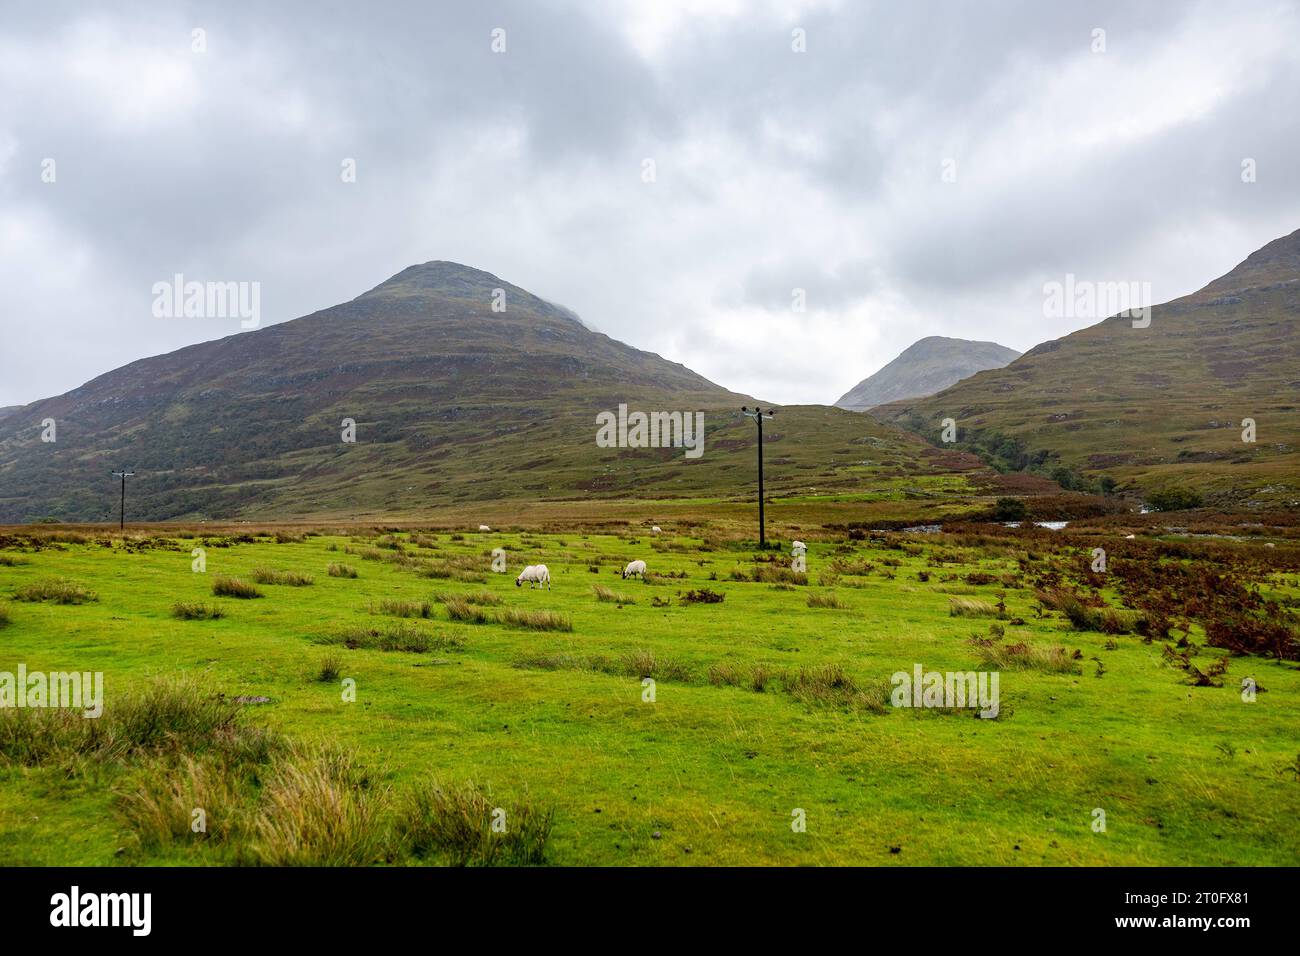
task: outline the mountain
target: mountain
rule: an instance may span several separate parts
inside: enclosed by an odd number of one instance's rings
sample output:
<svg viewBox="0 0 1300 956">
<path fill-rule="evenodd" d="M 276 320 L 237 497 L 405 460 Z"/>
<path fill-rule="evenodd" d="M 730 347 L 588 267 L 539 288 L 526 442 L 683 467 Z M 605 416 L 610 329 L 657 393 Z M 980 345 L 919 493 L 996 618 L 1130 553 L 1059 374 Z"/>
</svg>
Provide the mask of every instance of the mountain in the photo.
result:
<svg viewBox="0 0 1300 956">
<path fill-rule="evenodd" d="M 1152 308 L 1148 326 L 1120 314 L 1059 339 L 1039 345 L 1004 368 L 981 372 L 935 395 L 884 405 L 872 414 L 939 440 L 944 417 L 958 425 L 957 447 L 973 450 L 998 467 L 1051 474 L 1068 486 L 1095 487 L 1113 482 L 1139 496 L 1179 485 L 1197 491 L 1210 504 L 1230 506 L 1300 505 L 1300 240 L 1299 230 L 1260 248 L 1234 269 L 1195 293 Z M 1248 419 L 1255 423 L 1255 441 L 1248 439 Z"/>
<path fill-rule="evenodd" d="M 992 342 L 973 341 L 930 335 L 914 343 L 881 369 L 861 382 L 835 402 L 836 407 L 857 411 L 863 411 L 887 402 L 931 395 L 980 371 L 1004 367 L 1020 355 L 1017 351 Z"/>
<path fill-rule="evenodd" d="M 447 261 L 412 266 L 351 301 L 301 318 L 131 363 L 63 395 L 36 402 L 0 417 L 0 521 L 102 520 L 116 511 L 118 488 L 109 473 L 123 466 L 137 472 L 128 487 L 128 516 L 150 520 L 255 516 L 421 514 L 458 504 L 513 499 L 753 497 L 755 426 L 738 411 L 755 399 L 728 391 L 687 368 L 588 329 L 573 313 L 485 272 Z M 981 471 L 977 458 L 932 448 L 908 432 L 847 412 L 814 406 L 783 408 L 766 429 L 768 489 L 775 493 L 886 491 L 936 473 Z M 597 445 L 597 417 L 622 405 L 631 411 L 702 412 L 705 424 L 703 455 L 688 458 L 684 448 L 610 448 Z M 41 421 L 57 422 L 56 442 L 41 442 Z M 355 442 L 345 441 L 345 418 L 355 422 Z M 505 311 L 493 311 L 496 290 L 503 290 Z"/>
</svg>

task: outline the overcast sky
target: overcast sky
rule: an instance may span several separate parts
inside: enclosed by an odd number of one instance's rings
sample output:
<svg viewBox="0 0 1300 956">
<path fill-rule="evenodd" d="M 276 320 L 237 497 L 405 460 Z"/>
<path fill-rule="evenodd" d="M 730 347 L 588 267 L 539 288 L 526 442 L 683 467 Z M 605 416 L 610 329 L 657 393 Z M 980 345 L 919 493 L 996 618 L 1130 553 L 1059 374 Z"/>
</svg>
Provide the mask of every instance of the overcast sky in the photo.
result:
<svg viewBox="0 0 1300 956">
<path fill-rule="evenodd" d="M 1300 13 L 1295 2 L 898 3 L 678 0 L 488 3 L 24 3 L 0 0 L 0 406 L 56 395 L 126 362 L 239 331 L 239 320 L 155 318 L 152 284 L 172 278 L 260 282 L 263 323 L 287 320 L 350 299 L 411 264 L 441 258 L 476 266 L 575 310 L 596 329 L 689 366 L 724 386 L 782 403 L 830 402 L 922 335 L 993 340 L 1021 350 L 1092 323 L 1093 317 L 1044 318 L 1044 284 L 1074 273 L 1080 280 L 1149 282 L 1156 302 L 1198 289 L 1264 243 L 1300 226 Z M 356 182 L 342 182 L 342 162 L 356 160 Z M 805 289 L 806 311 L 792 310 L 793 289 Z M 1254 160 L 1256 182 L 1242 182 L 1245 159 Z M 504 30 L 505 52 L 492 51 L 495 28 Z"/>
</svg>

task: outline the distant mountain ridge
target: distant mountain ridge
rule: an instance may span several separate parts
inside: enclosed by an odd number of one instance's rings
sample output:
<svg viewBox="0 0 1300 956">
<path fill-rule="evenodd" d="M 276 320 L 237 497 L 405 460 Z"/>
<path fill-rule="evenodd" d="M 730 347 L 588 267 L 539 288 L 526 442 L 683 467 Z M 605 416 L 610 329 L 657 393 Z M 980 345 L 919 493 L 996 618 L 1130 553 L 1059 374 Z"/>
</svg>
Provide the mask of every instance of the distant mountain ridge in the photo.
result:
<svg viewBox="0 0 1300 956">
<path fill-rule="evenodd" d="M 749 495 L 754 465 L 755 428 L 738 410 L 755 399 L 723 388 L 683 366 L 590 330 L 572 312 L 482 270 L 436 260 L 409 267 L 352 300 L 307 316 L 130 363 L 66 393 L 10 411 L 0 419 L 0 523 L 41 519 L 101 521 L 116 509 L 118 492 L 109 472 L 123 466 L 137 472 L 127 490 L 129 520 L 257 516 L 410 514 L 470 502 L 516 499 L 656 498 Z M 979 470 L 972 456 L 940 455 L 917 436 L 859 415 L 813 406 L 785 408 L 768 432 L 768 491 L 876 487 L 936 471 L 936 459 Z M 681 448 L 598 448 L 597 416 L 622 404 L 641 411 L 706 412 L 704 455 L 687 460 Z M 57 421 L 57 441 L 41 442 L 41 421 Z M 354 422 L 355 442 L 347 442 L 345 421 Z"/>
<path fill-rule="evenodd" d="M 914 343 L 881 369 L 861 382 L 835 402 L 836 407 L 854 411 L 863 411 L 888 402 L 932 395 L 980 371 L 1004 367 L 1019 356 L 1019 352 L 993 342 L 975 341 L 938 336 L 929 336 Z"/>
<path fill-rule="evenodd" d="M 872 415 L 909 427 L 938 442 L 943 419 L 952 417 L 957 427 L 957 447 L 976 451 L 997 468 L 1048 473 L 1069 487 L 1096 488 L 1105 483 L 1143 495 L 1181 485 L 1200 493 L 1207 503 L 1230 507 L 1300 506 L 1300 234 L 1299 230 L 1260 247 L 1231 271 L 1192 294 L 1151 308 L 1148 325 L 1119 314 L 1056 340 L 1040 344 L 1004 368 L 982 372 L 927 398 L 893 402 L 875 409 Z"/>
</svg>

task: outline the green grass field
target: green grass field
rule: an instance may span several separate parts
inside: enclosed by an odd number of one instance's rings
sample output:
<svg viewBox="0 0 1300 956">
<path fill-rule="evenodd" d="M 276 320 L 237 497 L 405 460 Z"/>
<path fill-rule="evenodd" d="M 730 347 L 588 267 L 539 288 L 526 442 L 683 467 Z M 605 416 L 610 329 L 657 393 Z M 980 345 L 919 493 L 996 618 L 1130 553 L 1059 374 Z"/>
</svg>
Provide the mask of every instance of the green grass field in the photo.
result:
<svg viewBox="0 0 1300 956">
<path fill-rule="evenodd" d="M 559 865 L 1294 865 L 1300 857 L 1299 674 L 1293 663 L 1234 656 L 1220 687 L 1192 686 L 1163 656 L 1164 641 L 1073 630 L 1057 612 L 1041 617 L 1022 570 L 1076 559 L 1035 537 L 982 546 L 944 535 L 809 541 L 807 583 L 741 580 L 762 566 L 774 580 L 790 562 L 756 565 L 752 542 L 664 534 L 356 532 L 206 543 L 206 572 L 193 572 L 191 550 L 220 535 L 104 534 L 40 548 L 14 538 L 0 555 L 0 671 L 103 671 L 106 709 L 159 676 L 191 674 L 212 694 L 271 700 L 240 705 L 242 719 L 305 745 L 327 744 L 352 750 L 370 793 L 387 795 L 369 826 L 401 829 L 402 799 L 436 779 L 450 787 L 474 783 L 493 806 L 522 805 L 554 812 L 544 861 Z M 177 756 L 15 761 L 0 736 L 0 863 L 27 865 L 219 864 L 244 861 L 239 839 L 144 840 L 123 802 L 132 790 L 178 772 Z M 972 712 L 895 708 L 889 705 L 889 675 L 921 664 L 927 671 L 980 671 L 980 645 L 994 624 L 1006 631 L 999 643 L 1068 650 L 1074 673 L 1002 668 L 998 719 L 977 720 Z M 258 568 L 311 575 L 310 585 L 257 584 L 260 599 L 213 597 L 220 575 L 252 582 Z M 21 599 L 23 587 L 62 578 L 96 592 L 85 604 Z M 422 652 L 349 647 L 358 634 L 399 628 L 425 642 Z M 509 611 L 555 611 L 573 630 L 540 630 L 499 621 Z M 953 597 L 995 603 L 1001 590 L 1007 608 L 1001 617 L 949 615 Z M 549 566 L 553 591 L 515 587 L 523 563 Z M 399 846 L 374 853 L 378 863 L 446 862 Z M 171 610 L 179 601 L 219 606 L 219 619 L 179 619 Z M 447 597 L 464 594 L 485 623 L 451 620 Z M 635 557 L 647 560 L 652 581 L 622 580 L 617 571 Z M 1294 575 L 1265 583 L 1275 597 L 1296 597 Z M 509 572 L 491 572 L 491 550 L 506 549 Z M 833 593 L 841 607 L 809 607 L 809 595 Z M 1245 676 L 1264 688 L 1253 703 L 1241 699 Z M 1199 647 L 1196 662 L 1205 670 L 1223 652 Z M 688 591 L 723 594 L 719 603 L 687 602 Z M 385 612 L 385 602 L 411 602 L 406 618 Z M 328 574 L 331 563 L 353 567 L 356 578 Z M 212 829 L 221 827 L 220 809 L 206 807 Z M 972 571 L 994 577 L 990 584 L 966 582 Z M 246 781 L 255 792 L 266 780 L 255 771 Z M 355 681 L 355 701 L 344 701 L 347 680 Z M 807 829 L 791 827 L 801 809 Z"/>
</svg>

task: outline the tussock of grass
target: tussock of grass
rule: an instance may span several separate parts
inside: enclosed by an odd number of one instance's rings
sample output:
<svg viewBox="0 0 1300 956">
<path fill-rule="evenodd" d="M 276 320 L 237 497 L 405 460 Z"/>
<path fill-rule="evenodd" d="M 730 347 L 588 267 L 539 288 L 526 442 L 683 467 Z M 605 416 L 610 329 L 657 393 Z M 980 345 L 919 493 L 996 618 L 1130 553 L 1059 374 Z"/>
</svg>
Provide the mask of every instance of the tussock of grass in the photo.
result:
<svg viewBox="0 0 1300 956">
<path fill-rule="evenodd" d="M 950 597 L 949 604 L 949 615 L 957 617 L 997 617 L 999 612 L 996 606 L 988 601 L 972 598 Z"/>
<path fill-rule="evenodd" d="M 1062 588 L 1035 592 L 1036 599 L 1044 606 L 1063 613 L 1076 631 L 1095 631 L 1108 634 L 1130 634 L 1142 630 L 1145 622 L 1144 616 L 1136 612 L 1115 609 L 1108 607 L 1095 607 L 1087 604 L 1077 595 Z"/>
<path fill-rule="evenodd" d="M 752 575 L 752 581 L 764 583 L 783 583 L 793 585 L 807 585 L 808 577 L 806 573 L 793 571 L 789 568 L 769 564 L 756 567 Z"/>
<path fill-rule="evenodd" d="M 28 560 L 19 556 L 4 554 L 0 554 L 0 566 L 10 567 L 28 564 Z"/>
<path fill-rule="evenodd" d="M 385 853 L 384 831 L 380 823 L 379 800 L 363 785 L 347 756 L 322 751 L 315 754 L 298 753 L 276 763 L 265 785 L 254 822 L 248 854 L 252 862 L 273 866 L 366 866 L 380 861 Z"/>
<path fill-rule="evenodd" d="M 51 708 L 0 709 L 0 763 L 34 766 L 65 762 L 75 757 L 86 757 L 110 763 L 143 754 L 212 753 L 228 760 L 264 760 L 278 745 L 279 737 L 240 721 L 241 706 L 185 677 L 162 678 L 124 695 L 106 700 L 103 717 L 86 720 L 81 711 Z"/>
<path fill-rule="evenodd" d="M 820 666 L 799 669 L 798 673 L 784 677 L 785 690 L 794 698 L 808 705 L 848 708 L 882 714 L 886 713 L 889 698 L 888 687 L 884 682 L 862 687 L 837 664 L 828 664 Z"/>
<path fill-rule="evenodd" d="M 635 599 L 621 592 L 616 591 L 600 584 L 593 585 L 593 591 L 598 601 L 607 603 L 626 604 L 636 604 Z"/>
<path fill-rule="evenodd" d="M 328 567 L 327 571 L 328 575 L 332 577 L 349 578 L 354 579 L 358 577 L 358 573 L 356 569 L 349 565 L 341 563 L 331 563 Z"/>
<path fill-rule="evenodd" d="M 438 856 L 455 866 L 538 865 L 543 863 L 554 818 L 553 808 L 541 809 L 530 803 L 515 803 L 507 807 L 499 807 L 475 784 L 448 785 L 432 780 L 411 792 L 399 815 L 399 831 L 405 843 L 416 856 Z"/>
<path fill-rule="evenodd" d="M 316 677 L 317 681 L 326 683 L 335 681 L 340 677 L 342 668 L 342 662 L 340 657 L 336 654 L 329 654 L 322 658 L 321 665 Z"/>
<path fill-rule="evenodd" d="M 268 585 L 276 585 L 300 587 L 312 585 L 315 581 L 312 576 L 301 572 L 276 570 L 265 568 L 257 568 L 252 573 L 253 578 L 256 583 Z"/>
<path fill-rule="evenodd" d="M 813 593 L 808 595 L 807 600 L 807 607 L 814 608 L 846 609 L 847 605 L 833 593 Z"/>
<path fill-rule="evenodd" d="M 7 605 L 0 604 L 0 628 L 8 626 L 12 623 L 11 613 Z"/>
<path fill-rule="evenodd" d="M 207 604 L 199 602 L 176 602 L 172 608 L 172 616 L 184 620 L 210 620 L 224 618 L 224 612 L 220 606 L 215 604 Z"/>
<path fill-rule="evenodd" d="M 465 623 L 480 624 L 491 623 L 494 619 L 491 613 L 485 609 L 459 598 L 450 598 L 443 603 L 451 620 Z"/>
<path fill-rule="evenodd" d="M 45 578 L 21 587 L 13 594 L 16 600 L 27 602 L 49 602 L 65 605 L 78 605 L 98 601 L 97 593 L 72 580 L 60 578 Z"/>
<path fill-rule="evenodd" d="M 1047 673 L 1076 674 L 1081 673 L 1081 667 L 1064 647 L 1040 647 L 1021 642 L 1007 645 L 983 644 L 979 645 L 980 666 L 989 670 L 1035 670 Z"/>
<path fill-rule="evenodd" d="M 438 650 L 456 650 L 463 647 L 463 641 L 458 637 L 427 630 L 411 622 L 402 621 L 385 627 L 350 627 L 318 636 L 315 642 L 323 644 L 341 645 L 350 649 L 372 649 L 386 651 L 421 653 Z"/>
<path fill-rule="evenodd" d="M 220 596 L 244 599 L 262 598 L 262 594 L 255 585 L 239 578 L 224 576 L 217 576 L 212 583 L 212 593 L 216 596 Z"/>
<path fill-rule="evenodd" d="M 453 594 L 444 592 L 434 593 L 433 598 L 436 602 L 443 603 L 453 600 L 458 600 L 462 602 L 486 607 L 500 605 L 503 600 L 499 597 L 486 589 L 478 591 L 460 594 Z"/>
<path fill-rule="evenodd" d="M 572 632 L 573 628 L 571 616 L 567 614 L 544 610 L 523 610 L 511 608 L 497 612 L 495 620 L 510 627 L 541 631 L 555 631 Z"/>
<path fill-rule="evenodd" d="M 371 613 L 379 613 L 399 617 L 408 617 L 429 618 L 432 613 L 432 605 L 426 601 L 406 601 L 394 599 L 383 599 L 377 606 L 371 605 Z"/>
<path fill-rule="evenodd" d="M 114 789 L 115 807 L 119 815 L 132 831 L 138 844 L 149 849 L 165 848 L 177 844 L 210 840 L 223 841 L 231 835 L 241 814 L 239 786 L 243 782 L 235 769 L 210 758 L 199 759 L 185 755 L 160 774 L 153 765 L 136 773 L 130 781 Z M 195 809 L 202 810 L 202 817 L 195 818 Z"/>
</svg>

